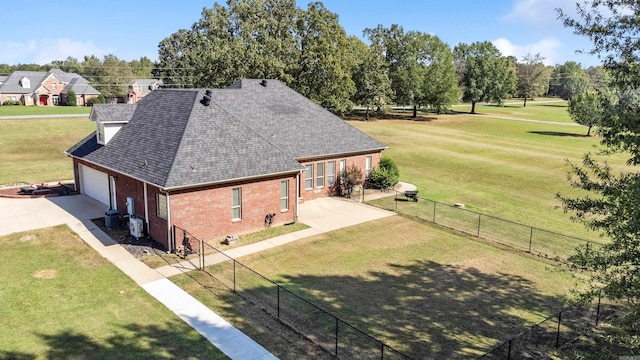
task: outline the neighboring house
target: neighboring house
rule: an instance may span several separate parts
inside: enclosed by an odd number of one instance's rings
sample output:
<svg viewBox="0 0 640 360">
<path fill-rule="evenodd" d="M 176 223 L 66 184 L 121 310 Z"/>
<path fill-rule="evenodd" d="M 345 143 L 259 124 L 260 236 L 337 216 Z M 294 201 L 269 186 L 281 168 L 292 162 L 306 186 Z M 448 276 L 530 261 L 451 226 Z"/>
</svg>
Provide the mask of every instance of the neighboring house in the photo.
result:
<svg viewBox="0 0 640 360">
<path fill-rule="evenodd" d="M 100 93 L 88 83 L 88 81 L 76 73 L 67 73 L 59 69 L 53 69 L 47 72 L 21 71 L 15 71 L 4 80 L 0 86 L 0 105 L 7 100 L 19 101 L 24 105 L 28 105 L 49 106 L 63 104 L 67 99 L 68 91 L 72 89 L 76 94 L 77 105 L 82 106 L 86 105 L 89 99 L 98 97 Z"/>
<path fill-rule="evenodd" d="M 5 82 L 8 77 L 9 76 L 0 76 L 0 85 L 1 85 Z"/>
<path fill-rule="evenodd" d="M 331 195 L 331 187 L 337 180 L 340 170 L 353 164 L 366 172 L 376 165 L 385 146 L 277 80 L 242 80 L 229 88 L 212 90 L 177 89 L 153 91 L 137 104 L 96 104 L 90 118 L 96 122 L 97 130 L 66 152 L 72 157 L 76 184 L 80 191 L 104 203 L 106 207 L 125 213 L 133 206 L 135 216 L 143 220 L 147 231 L 154 239 L 171 250 L 175 249 L 171 228 L 176 225 L 203 239 L 210 240 L 263 229 L 266 214 L 275 214 L 274 225 L 297 221 L 298 202 Z"/>
<path fill-rule="evenodd" d="M 135 104 L 147 95 L 152 91 L 157 90 L 163 85 L 162 81 L 157 79 L 138 79 L 132 81 L 128 83 L 127 100 L 127 104 Z"/>
</svg>

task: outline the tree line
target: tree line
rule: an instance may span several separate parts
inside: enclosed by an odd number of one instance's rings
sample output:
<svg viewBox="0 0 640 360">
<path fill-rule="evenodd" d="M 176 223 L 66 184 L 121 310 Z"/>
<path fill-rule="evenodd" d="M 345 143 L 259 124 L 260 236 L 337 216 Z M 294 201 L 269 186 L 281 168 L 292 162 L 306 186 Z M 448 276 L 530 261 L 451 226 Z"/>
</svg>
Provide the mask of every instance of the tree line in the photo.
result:
<svg viewBox="0 0 640 360">
<path fill-rule="evenodd" d="M 57 68 L 82 75 L 108 99 L 125 97 L 129 81 L 139 78 L 155 78 L 163 80 L 164 88 L 224 88 L 242 78 L 271 78 L 280 80 L 297 91 L 335 113 L 344 113 L 356 106 L 365 106 L 367 119 L 371 110 L 380 110 L 392 104 L 413 106 L 413 117 L 421 106 L 442 113 L 461 100 L 472 104 L 472 114 L 477 102 L 502 103 L 504 99 L 517 97 L 526 100 L 543 95 L 559 96 L 567 99 L 589 86 L 595 88 L 605 76 L 600 68 L 582 69 L 579 63 L 570 62 L 552 67 L 543 65 L 544 57 L 529 54 L 521 59 L 502 56 L 499 50 L 488 41 L 457 45 L 452 48 L 435 35 L 414 31 L 407 31 L 397 24 L 364 29 L 363 34 L 366 42 L 355 36 L 347 36 L 336 15 L 319 2 L 311 3 L 305 9 L 297 7 L 295 0 L 228 0 L 225 5 L 216 3 L 210 8 L 203 9 L 200 19 L 188 29 L 181 29 L 161 41 L 158 46 L 158 59 L 155 63 L 146 57 L 128 62 L 109 54 L 101 59 L 95 56 L 86 56 L 81 61 L 72 57 L 46 65 L 0 65 L 0 75 L 17 70 L 46 70 Z"/>
</svg>

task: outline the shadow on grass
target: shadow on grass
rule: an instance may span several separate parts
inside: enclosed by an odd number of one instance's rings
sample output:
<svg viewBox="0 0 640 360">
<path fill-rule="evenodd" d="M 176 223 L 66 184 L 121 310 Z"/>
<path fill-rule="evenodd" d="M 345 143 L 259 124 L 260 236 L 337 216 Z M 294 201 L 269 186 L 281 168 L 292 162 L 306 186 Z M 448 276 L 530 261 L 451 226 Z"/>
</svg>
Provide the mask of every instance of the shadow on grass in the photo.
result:
<svg viewBox="0 0 640 360">
<path fill-rule="evenodd" d="M 563 108 L 567 108 L 566 102 L 561 104 L 535 104 L 533 105 L 539 106 L 550 107 Z"/>
<path fill-rule="evenodd" d="M 587 136 L 583 134 L 569 133 L 565 132 L 547 131 L 529 131 L 528 133 L 540 135 L 550 136 L 563 137 L 573 137 L 586 138 Z"/>
<path fill-rule="evenodd" d="M 72 330 L 66 330 L 56 334 L 38 334 L 48 349 L 44 354 L 34 354 L 12 351 L 0 350 L 0 358 L 5 359 L 26 360 L 40 358 L 53 359 L 159 359 L 176 358 L 181 359 L 190 358 L 205 359 L 224 359 L 228 358 L 205 339 L 193 331 L 180 331 L 180 329 L 189 329 L 183 324 L 179 324 L 177 320 L 162 327 L 152 325 L 148 326 L 144 325 L 132 324 L 122 326 L 121 331 L 106 338 L 100 342 L 84 334 L 78 333 Z"/>
<path fill-rule="evenodd" d="M 419 261 L 411 264 L 387 264 L 387 270 L 379 272 L 374 271 L 362 276 L 283 276 L 286 291 L 275 291 L 274 285 L 258 278 L 257 274 L 247 271 L 235 277 L 237 293 L 242 297 L 261 306 L 266 312 L 275 314 L 275 304 L 279 304 L 277 315 L 293 328 L 318 342 L 329 351 L 337 343 L 357 356 L 374 355 L 381 348 L 368 337 L 350 329 L 346 324 L 336 330 L 332 316 L 318 309 L 325 309 L 349 324 L 413 358 L 474 358 L 488 351 L 497 344 L 561 308 L 562 299 L 539 294 L 534 283 L 522 277 L 504 273 L 488 273 L 478 269 L 483 266 L 444 265 L 430 261 Z M 235 295 L 228 293 L 220 295 L 230 303 Z M 214 270 L 216 277 L 234 275 Z M 317 307 L 304 302 L 301 298 L 307 299 Z M 335 341 L 335 333 L 340 334 Z"/>
</svg>

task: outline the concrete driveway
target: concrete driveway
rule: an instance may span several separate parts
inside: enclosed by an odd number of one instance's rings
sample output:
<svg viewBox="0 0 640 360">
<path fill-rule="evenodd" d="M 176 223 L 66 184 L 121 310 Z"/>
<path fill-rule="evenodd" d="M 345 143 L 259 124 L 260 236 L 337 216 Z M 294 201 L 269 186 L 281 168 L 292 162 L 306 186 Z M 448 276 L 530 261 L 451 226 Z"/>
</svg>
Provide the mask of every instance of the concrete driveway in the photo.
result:
<svg viewBox="0 0 640 360">
<path fill-rule="evenodd" d="M 66 196 L 42 198 L 0 198 L 0 235 L 5 235 L 16 232 L 20 232 L 63 224 L 72 223 L 76 223 L 104 216 L 107 206 L 93 199 L 83 195 Z"/>
</svg>

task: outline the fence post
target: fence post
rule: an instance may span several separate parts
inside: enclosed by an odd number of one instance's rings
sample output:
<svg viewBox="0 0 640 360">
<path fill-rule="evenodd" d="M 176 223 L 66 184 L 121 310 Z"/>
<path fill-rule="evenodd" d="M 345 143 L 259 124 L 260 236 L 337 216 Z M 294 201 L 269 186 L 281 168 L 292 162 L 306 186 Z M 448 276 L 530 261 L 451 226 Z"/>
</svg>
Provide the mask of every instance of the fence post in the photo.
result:
<svg viewBox="0 0 640 360">
<path fill-rule="evenodd" d="M 233 263 L 233 291 L 236 292 L 236 261 L 234 258 Z"/>
<path fill-rule="evenodd" d="M 434 201 L 433 217 L 433 223 L 436 223 L 436 207 L 437 203 L 438 202 Z"/>
<path fill-rule="evenodd" d="M 362 203 L 366 202 L 365 201 L 365 187 L 366 183 L 363 183 L 362 188 Z"/>
<path fill-rule="evenodd" d="M 508 348 L 507 360 L 510 360 L 511 359 L 511 355 L 512 345 L 513 337 L 511 340 L 510 338 L 508 345 L 509 345 Z"/>
<path fill-rule="evenodd" d="M 533 227 L 530 227 L 530 236 L 529 247 L 528 252 L 531 253 L 532 244 L 533 232 Z"/>
<path fill-rule="evenodd" d="M 200 252 L 199 256 L 200 260 L 200 270 L 204 271 L 205 269 L 205 263 L 204 246 L 204 242 L 201 238 L 199 241 L 199 248 Z"/>
<path fill-rule="evenodd" d="M 384 343 L 380 342 L 381 346 L 381 355 L 380 359 L 383 360 L 384 358 Z"/>
<path fill-rule="evenodd" d="M 477 237 L 480 237 L 481 222 L 481 218 L 482 214 L 478 214 L 478 224 L 477 233 Z"/>
<path fill-rule="evenodd" d="M 555 348 L 557 349 L 559 346 L 560 332 L 561 320 L 561 316 L 562 312 L 561 310 L 558 314 L 558 320 L 557 331 Z"/>
<path fill-rule="evenodd" d="M 601 304 L 601 296 L 602 290 L 599 291 L 598 300 L 597 308 L 596 319 L 595 326 L 597 327 L 599 323 L 599 319 Z"/>
<path fill-rule="evenodd" d="M 280 286 L 277 284 L 276 283 L 277 287 L 277 318 L 280 319 Z"/>
<path fill-rule="evenodd" d="M 398 210 L 398 193 L 396 190 L 395 195 L 395 211 L 397 214 Z"/>
<path fill-rule="evenodd" d="M 335 356 L 338 357 L 338 331 L 339 321 L 337 317 L 334 317 L 336 321 L 335 324 Z"/>
</svg>

